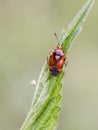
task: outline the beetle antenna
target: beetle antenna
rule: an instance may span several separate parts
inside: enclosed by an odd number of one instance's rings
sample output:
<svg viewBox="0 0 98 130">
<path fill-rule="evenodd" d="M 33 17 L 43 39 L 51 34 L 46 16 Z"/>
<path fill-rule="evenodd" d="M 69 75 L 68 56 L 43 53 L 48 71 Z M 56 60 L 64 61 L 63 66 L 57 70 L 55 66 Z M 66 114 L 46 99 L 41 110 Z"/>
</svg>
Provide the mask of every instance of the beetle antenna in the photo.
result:
<svg viewBox="0 0 98 130">
<path fill-rule="evenodd" d="M 59 45 L 60 45 L 57 34 L 56 33 L 55 31 L 54 34 L 57 40 L 58 44 Z"/>
</svg>

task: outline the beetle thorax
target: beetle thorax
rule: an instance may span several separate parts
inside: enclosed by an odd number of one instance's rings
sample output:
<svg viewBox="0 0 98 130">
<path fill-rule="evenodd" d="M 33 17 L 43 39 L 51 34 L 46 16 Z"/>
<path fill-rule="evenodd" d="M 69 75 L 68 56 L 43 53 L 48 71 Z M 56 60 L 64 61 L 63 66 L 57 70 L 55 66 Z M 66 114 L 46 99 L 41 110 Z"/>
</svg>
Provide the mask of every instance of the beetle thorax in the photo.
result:
<svg viewBox="0 0 98 130">
<path fill-rule="evenodd" d="M 55 59 L 58 60 L 64 55 L 62 51 L 63 50 L 57 49 L 55 53 Z"/>
</svg>

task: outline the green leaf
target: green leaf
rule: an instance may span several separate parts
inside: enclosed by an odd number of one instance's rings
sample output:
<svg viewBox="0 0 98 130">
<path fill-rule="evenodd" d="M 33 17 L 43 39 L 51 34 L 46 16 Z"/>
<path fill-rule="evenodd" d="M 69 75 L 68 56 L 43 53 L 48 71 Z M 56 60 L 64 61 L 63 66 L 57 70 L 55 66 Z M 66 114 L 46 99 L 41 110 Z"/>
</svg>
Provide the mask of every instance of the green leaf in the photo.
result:
<svg viewBox="0 0 98 130">
<path fill-rule="evenodd" d="M 82 26 L 83 22 L 87 19 L 86 18 L 91 10 L 94 4 L 95 0 L 88 0 L 86 3 L 78 13 L 71 23 L 68 27 L 66 31 L 64 29 L 62 30 L 59 42 L 63 47 L 64 52 L 65 51 L 68 50 L 70 46 L 73 42 L 74 40 L 81 31 L 82 30 Z"/>
<path fill-rule="evenodd" d="M 56 77 L 52 76 L 49 70 L 49 66 L 47 61 L 46 61 L 43 66 L 42 69 L 37 85 L 30 111 L 29 112 L 25 121 L 20 130 L 56 130 L 57 126 L 57 120 L 59 116 L 59 114 L 61 110 L 61 106 L 62 92 L 61 94 L 62 86 L 62 81 L 65 73 L 65 69 L 62 70 Z M 73 41 L 79 33 L 81 31 L 82 25 L 91 9 L 94 3 L 94 0 L 88 0 L 87 2 L 79 12 L 74 19 L 65 32 L 65 30 L 62 31 L 59 42 L 62 46 L 63 51 L 66 53 Z"/>
</svg>

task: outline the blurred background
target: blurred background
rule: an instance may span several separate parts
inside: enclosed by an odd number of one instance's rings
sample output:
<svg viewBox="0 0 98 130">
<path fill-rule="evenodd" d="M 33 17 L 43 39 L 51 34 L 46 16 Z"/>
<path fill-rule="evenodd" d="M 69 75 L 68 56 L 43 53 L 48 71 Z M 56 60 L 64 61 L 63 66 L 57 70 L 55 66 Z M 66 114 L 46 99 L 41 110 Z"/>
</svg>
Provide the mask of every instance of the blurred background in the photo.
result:
<svg viewBox="0 0 98 130">
<path fill-rule="evenodd" d="M 35 88 L 30 85 L 30 81 L 34 79 L 37 81 L 40 73 L 41 68 L 48 54 L 57 44 L 57 42 L 53 34 L 55 31 L 59 35 L 60 31 L 64 28 L 66 28 L 77 12 L 82 6 L 86 1 L 86 0 L 31 0 L 0 0 L 0 130 L 19 130 L 29 110 L 31 104 L 32 98 L 34 94 Z M 75 41 L 69 52 L 68 59 L 69 61 L 66 72 L 66 75 L 64 79 L 63 96 L 63 102 L 62 100 L 63 108 L 60 117 L 59 125 L 58 130 L 98 130 L 98 35 L 98 23 L 98 0 L 93 9 L 84 25 L 84 28 L 82 32 Z"/>
</svg>

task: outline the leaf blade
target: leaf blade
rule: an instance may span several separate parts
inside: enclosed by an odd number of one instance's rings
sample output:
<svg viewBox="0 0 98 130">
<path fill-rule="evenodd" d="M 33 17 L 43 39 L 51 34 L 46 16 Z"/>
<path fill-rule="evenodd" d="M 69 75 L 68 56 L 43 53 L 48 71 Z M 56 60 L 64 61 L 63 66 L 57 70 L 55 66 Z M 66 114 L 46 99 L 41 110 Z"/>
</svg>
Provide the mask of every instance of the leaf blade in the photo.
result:
<svg viewBox="0 0 98 130">
<path fill-rule="evenodd" d="M 60 40 L 59 41 L 62 46 L 64 51 L 68 50 L 69 49 L 71 44 L 72 44 L 73 41 L 81 31 L 82 29 L 82 25 L 86 19 L 86 18 L 90 12 L 94 4 L 95 0 L 88 0 L 86 3 L 78 13 L 71 23 L 68 27 L 66 31 L 64 29 L 62 33 L 61 32 Z"/>
<path fill-rule="evenodd" d="M 62 88 L 62 82 L 64 75 L 64 70 L 60 73 L 59 74 L 57 77 L 53 77 L 50 73 L 49 68 L 49 66 L 47 62 L 45 62 L 44 67 L 43 65 L 42 70 L 39 79 L 36 89 L 35 96 L 34 94 L 33 102 L 31 106 L 30 112 L 29 112 L 27 117 L 23 125 L 20 130 L 54 130 L 56 129 L 56 125 L 58 117 L 60 111 L 60 105 L 62 96 L 61 92 Z M 82 25 L 84 21 L 89 13 L 95 1 L 96 0 L 88 0 L 86 3 L 76 16 L 72 22 L 68 27 L 67 30 L 62 32 L 59 43 L 63 46 L 62 47 L 63 51 L 67 51 L 70 47 L 70 46 L 74 40 L 81 30 Z M 59 108 L 57 111 L 56 112 L 56 108 Z M 50 126 L 48 125 L 50 122 Z M 50 119 L 50 121 L 47 120 Z"/>
</svg>

